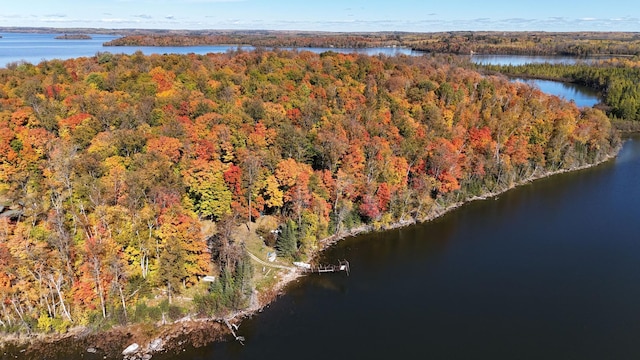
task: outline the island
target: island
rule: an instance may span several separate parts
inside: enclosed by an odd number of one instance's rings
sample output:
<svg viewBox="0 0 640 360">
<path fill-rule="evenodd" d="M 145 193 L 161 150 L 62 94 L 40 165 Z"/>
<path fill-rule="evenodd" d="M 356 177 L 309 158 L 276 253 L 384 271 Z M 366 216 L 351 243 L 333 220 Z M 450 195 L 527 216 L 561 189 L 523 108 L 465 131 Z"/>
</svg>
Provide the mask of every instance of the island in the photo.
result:
<svg viewBox="0 0 640 360">
<path fill-rule="evenodd" d="M 92 39 L 92 37 L 88 35 L 84 34 L 63 34 L 65 35 L 60 35 L 55 37 L 55 39 L 60 40 L 88 40 Z"/>
</svg>

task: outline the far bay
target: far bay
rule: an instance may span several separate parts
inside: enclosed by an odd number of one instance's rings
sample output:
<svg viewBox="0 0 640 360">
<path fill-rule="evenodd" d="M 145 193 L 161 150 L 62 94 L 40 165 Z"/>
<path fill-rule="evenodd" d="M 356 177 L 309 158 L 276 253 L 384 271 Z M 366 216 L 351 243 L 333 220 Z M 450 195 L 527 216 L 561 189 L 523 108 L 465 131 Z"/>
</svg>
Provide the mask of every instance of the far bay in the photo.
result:
<svg viewBox="0 0 640 360">
<path fill-rule="evenodd" d="M 193 54 L 222 53 L 239 49 L 250 51 L 255 48 L 251 46 L 227 45 L 171 47 L 131 46 L 102 46 L 102 44 L 118 37 L 114 35 L 98 35 L 88 34 L 93 38 L 89 40 L 59 40 L 54 37 L 64 34 L 13 33 L 0 33 L 0 67 L 5 67 L 11 62 L 25 61 L 35 65 L 44 60 L 63 59 L 93 56 L 100 52 L 132 54 L 140 50 L 144 55 L 157 54 Z M 395 47 L 365 48 L 298 48 L 294 50 L 319 52 L 331 51 L 341 53 L 360 53 L 368 55 L 375 55 L 382 54 L 391 56 L 400 54 L 407 55 L 420 54 L 407 48 Z M 295 48 L 283 48 L 292 51 Z"/>
</svg>

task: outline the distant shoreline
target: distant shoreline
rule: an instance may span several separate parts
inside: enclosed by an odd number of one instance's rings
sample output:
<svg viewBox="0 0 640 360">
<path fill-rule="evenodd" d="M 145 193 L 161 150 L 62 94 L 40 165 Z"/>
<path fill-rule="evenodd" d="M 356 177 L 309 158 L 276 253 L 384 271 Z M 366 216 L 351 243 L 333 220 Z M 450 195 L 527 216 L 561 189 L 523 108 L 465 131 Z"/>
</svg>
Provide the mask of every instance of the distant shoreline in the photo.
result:
<svg viewBox="0 0 640 360">
<path fill-rule="evenodd" d="M 286 30 L 247 30 L 211 29 L 189 30 L 166 29 L 68 28 L 36 27 L 0 27 L 0 32 L 14 33 L 93 34 L 118 36 L 110 45 L 161 46 L 181 46 L 212 45 L 236 43 L 268 48 L 281 47 L 293 47 L 298 48 L 317 47 L 355 48 L 400 47 L 428 53 L 445 53 L 463 55 L 475 54 L 492 55 L 527 55 L 588 57 L 593 56 L 629 56 L 640 55 L 640 33 L 619 31 L 601 32 L 592 31 L 570 32 L 524 31 L 450 31 L 428 32 L 386 31 L 375 32 L 371 31 L 341 32 Z M 603 53 L 603 48 L 608 50 Z"/>
</svg>

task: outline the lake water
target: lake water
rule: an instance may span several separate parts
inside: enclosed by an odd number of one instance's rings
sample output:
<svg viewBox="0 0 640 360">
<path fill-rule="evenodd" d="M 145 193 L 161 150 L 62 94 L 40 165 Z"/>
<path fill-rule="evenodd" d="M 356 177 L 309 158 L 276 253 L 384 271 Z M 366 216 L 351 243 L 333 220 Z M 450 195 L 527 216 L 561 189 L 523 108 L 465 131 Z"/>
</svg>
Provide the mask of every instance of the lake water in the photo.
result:
<svg viewBox="0 0 640 360">
<path fill-rule="evenodd" d="M 545 56 L 523 55 L 471 55 L 471 61 L 477 64 L 486 65 L 523 65 L 533 63 L 567 64 L 574 64 L 580 62 L 590 63 L 598 60 L 602 60 L 610 58 L 605 56 L 599 57 L 592 57 L 582 58 L 566 56 Z"/>
<path fill-rule="evenodd" d="M 220 53 L 238 49 L 251 50 L 255 48 L 248 46 L 226 45 L 208 46 L 178 47 L 155 47 L 133 46 L 103 47 L 102 44 L 118 37 L 109 35 L 91 35 L 92 39 L 88 40 L 56 40 L 55 37 L 62 34 L 0 33 L 0 67 L 4 67 L 9 63 L 17 61 L 24 61 L 35 64 L 44 60 L 63 59 L 94 56 L 98 52 L 104 52 L 132 54 L 139 50 L 146 55 L 171 53 L 176 54 L 184 54 L 193 53 L 197 54 Z M 360 53 L 370 55 L 384 54 L 391 56 L 400 54 L 411 55 L 420 53 L 407 48 L 393 48 L 389 47 L 356 49 L 346 48 L 314 48 L 299 48 L 300 51 L 310 51 L 318 53 L 326 51 L 332 51 L 342 53 Z M 291 50 L 295 48 L 283 48 Z"/>
<path fill-rule="evenodd" d="M 640 357 L 640 207 L 640 140 L 627 141 L 618 158 L 594 168 L 540 180 L 488 200 L 471 203 L 430 223 L 382 233 L 359 236 L 339 242 L 322 256 L 323 263 L 347 258 L 351 264 L 351 274 L 311 275 L 290 286 L 284 295 L 263 312 L 241 324 L 238 334 L 247 337 L 244 347 L 233 340 L 186 352 L 170 359 L 202 360 L 246 359 L 501 359 L 631 359 Z"/>
<path fill-rule="evenodd" d="M 87 40 L 57 40 L 53 38 L 61 34 L 46 34 L 0 33 L 3 36 L 0 39 L 0 66 L 5 67 L 8 63 L 18 61 L 25 61 L 33 64 L 37 64 L 43 60 L 60 59 L 66 59 L 76 57 L 94 56 L 98 52 L 105 51 L 109 48 L 102 46 L 102 43 L 116 38 L 115 36 L 103 35 L 91 35 L 93 39 Z"/>
<path fill-rule="evenodd" d="M 545 80 L 515 78 L 514 81 L 519 81 L 527 83 L 538 88 L 543 92 L 560 97 L 568 101 L 574 101 L 578 107 L 591 107 L 597 104 L 601 101 L 601 96 L 596 90 L 576 84 Z M 584 62 L 589 63 L 601 59 L 606 59 L 606 57 L 599 57 L 581 58 L 561 56 L 538 56 L 516 55 L 473 55 L 470 60 L 476 64 L 485 65 L 512 65 L 517 66 L 532 63 L 569 64 L 574 64 L 578 62 Z"/>
<path fill-rule="evenodd" d="M 568 101 L 574 101 L 578 107 L 592 107 L 601 101 L 599 93 L 595 90 L 588 87 L 576 84 L 545 80 L 533 79 L 527 79 L 515 78 L 514 81 L 523 82 L 538 88 L 544 93 L 555 95 Z"/>
</svg>

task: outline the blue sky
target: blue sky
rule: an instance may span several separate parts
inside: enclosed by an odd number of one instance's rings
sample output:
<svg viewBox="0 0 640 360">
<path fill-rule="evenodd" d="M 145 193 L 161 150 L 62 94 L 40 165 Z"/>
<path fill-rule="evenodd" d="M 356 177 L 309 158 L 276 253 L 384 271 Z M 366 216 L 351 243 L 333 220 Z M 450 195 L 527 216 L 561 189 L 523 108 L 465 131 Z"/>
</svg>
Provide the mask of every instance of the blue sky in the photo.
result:
<svg viewBox="0 0 640 360">
<path fill-rule="evenodd" d="M 350 31 L 414 31 L 421 32 L 466 30 L 623 31 L 640 31 L 640 7 L 635 1 L 555 0 L 514 0 L 510 1 L 500 0 L 436 0 L 300 0 L 116 0 L 15 0 L 4 3 L 0 12 L 0 26 L 124 28 L 173 29 L 260 29 L 293 30 Z"/>
</svg>

